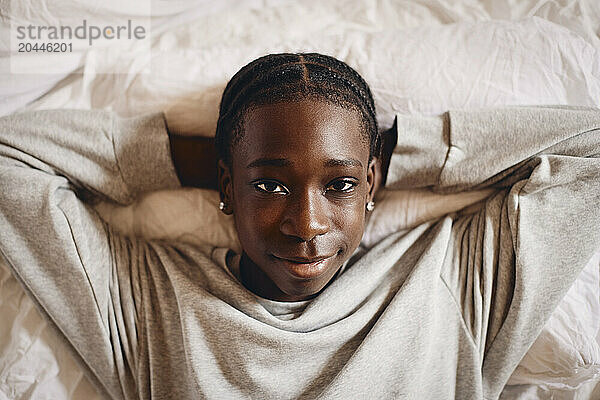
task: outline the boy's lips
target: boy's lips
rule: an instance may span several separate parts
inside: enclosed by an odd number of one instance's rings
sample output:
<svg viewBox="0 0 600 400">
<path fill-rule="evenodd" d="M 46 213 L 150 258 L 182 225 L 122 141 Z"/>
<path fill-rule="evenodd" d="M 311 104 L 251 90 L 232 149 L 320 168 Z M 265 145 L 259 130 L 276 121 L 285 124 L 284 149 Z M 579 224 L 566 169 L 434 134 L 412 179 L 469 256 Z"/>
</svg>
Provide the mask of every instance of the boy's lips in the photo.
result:
<svg viewBox="0 0 600 400">
<path fill-rule="evenodd" d="M 290 257 L 278 256 L 274 255 L 275 258 L 296 263 L 303 264 L 309 264 L 318 262 L 331 257 L 332 256 L 321 256 L 309 258 L 299 257 Z"/>
<path fill-rule="evenodd" d="M 323 273 L 326 269 L 327 261 L 334 258 L 334 256 L 321 256 L 308 258 L 300 257 L 293 257 L 287 256 L 285 257 L 273 255 L 272 256 L 277 262 L 288 270 L 291 275 L 301 279 L 312 279 L 317 277 Z"/>
</svg>

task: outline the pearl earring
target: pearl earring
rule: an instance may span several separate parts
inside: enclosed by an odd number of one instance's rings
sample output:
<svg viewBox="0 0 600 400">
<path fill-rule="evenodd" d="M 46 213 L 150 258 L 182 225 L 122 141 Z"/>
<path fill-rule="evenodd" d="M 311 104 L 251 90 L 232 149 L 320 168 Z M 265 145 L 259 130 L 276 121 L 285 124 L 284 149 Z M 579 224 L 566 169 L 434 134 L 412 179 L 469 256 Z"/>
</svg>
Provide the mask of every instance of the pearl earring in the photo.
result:
<svg viewBox="0 0 600 400">
<path fill-rule="evenodd" d="M 369 201 L 366 205 L 366 210 L 370 212 L 371 211 L 373 211 L 375 207 L 375 203 L 373 201 Z"/>
<path fill-rule="evenodd" d="M 225 208 L 225 204 L 222 200 L 219 204 L 219 208 L 222 212 Z"/>
</svg>

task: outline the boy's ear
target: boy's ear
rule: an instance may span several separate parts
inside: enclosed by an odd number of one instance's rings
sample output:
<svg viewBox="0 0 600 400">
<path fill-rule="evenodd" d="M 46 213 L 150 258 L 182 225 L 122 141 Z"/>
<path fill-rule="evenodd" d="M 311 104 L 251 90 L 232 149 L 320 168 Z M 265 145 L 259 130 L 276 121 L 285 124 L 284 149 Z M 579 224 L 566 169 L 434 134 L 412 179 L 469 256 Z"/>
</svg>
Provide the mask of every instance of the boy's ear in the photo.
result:
<svg viewBox="0 0 600 400">
<path fill-rule="evenodd" d="M 220 194 L 220 199 L 224 204 L 223 212 L 228 215 L 233 214 L 233 200 L 232 179 L 231 170 L 221 158 L 217 164 L 218 182 L 218 186 Z"/>
</svg>

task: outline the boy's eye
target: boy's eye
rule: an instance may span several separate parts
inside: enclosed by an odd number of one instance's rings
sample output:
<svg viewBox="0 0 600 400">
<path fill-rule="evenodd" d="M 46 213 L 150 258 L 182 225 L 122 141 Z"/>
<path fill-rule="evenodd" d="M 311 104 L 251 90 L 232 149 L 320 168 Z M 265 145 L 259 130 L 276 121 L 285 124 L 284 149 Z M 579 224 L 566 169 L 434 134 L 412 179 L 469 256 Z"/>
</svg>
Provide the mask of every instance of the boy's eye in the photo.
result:
<svg viewBox="0 0 600 400">
<path fill-rule="evenodd" d="M 346 180 L 340 180 L 333 182 L 328 188 L 328 190 L 332 190 L 338 192 L 348 192 L 352 191 L 355 187 L 356 183 Z"/>
<path fill-rule="evenodd" d="M 261 181 L 263 182 L 259 182 L 254 185 L 257 190 L 268 193 L 283 194 L 287 194 L 288 192 L 286 188 L 282 185 L 276 182 L 270 181 Z"/>
</svg>

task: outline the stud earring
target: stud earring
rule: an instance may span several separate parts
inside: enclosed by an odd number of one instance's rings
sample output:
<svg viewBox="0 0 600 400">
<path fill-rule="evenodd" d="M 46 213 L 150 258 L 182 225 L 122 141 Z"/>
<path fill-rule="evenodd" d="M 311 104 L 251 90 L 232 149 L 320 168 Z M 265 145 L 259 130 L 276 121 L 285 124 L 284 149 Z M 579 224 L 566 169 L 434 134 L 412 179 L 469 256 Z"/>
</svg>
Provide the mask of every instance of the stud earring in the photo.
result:
<svg viewBox="0 0 600 400">
<path fill-rule="evenodd" d="M 371 211 L 373 211 L 375 207 L 375 203 L 373 201 L 369 201 L 366 205 L 366 210 L 370 212 Z"/>
<path fill-rule="evenodd" d="M 225 208 L 225 204 L 222 200 L 219 204 L 219 208 L 222 212 Z"/>
</svg>

